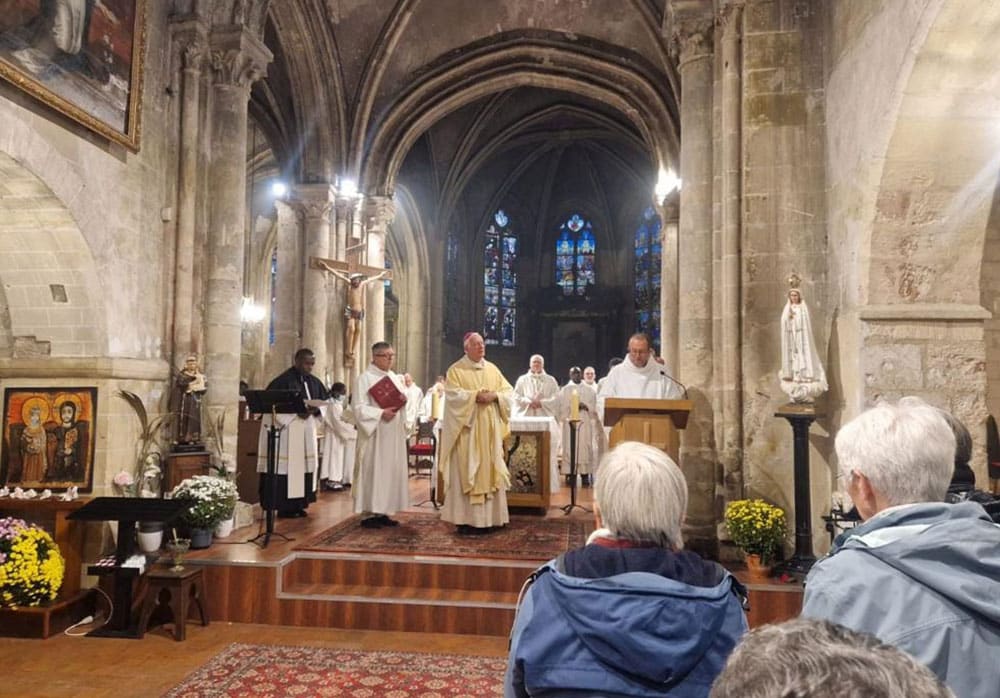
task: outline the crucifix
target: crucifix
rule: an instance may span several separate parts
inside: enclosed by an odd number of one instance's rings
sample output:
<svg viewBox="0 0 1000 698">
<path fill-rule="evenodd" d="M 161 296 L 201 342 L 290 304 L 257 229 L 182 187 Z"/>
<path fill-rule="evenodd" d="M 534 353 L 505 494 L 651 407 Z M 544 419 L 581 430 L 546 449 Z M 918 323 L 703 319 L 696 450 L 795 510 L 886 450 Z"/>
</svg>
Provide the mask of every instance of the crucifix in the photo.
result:
<svg viewBox="0 0 1000 698">
<path fill-rule="evenodd" d="M 310 267 L 326 272 L 347 283 L 346 291 L 344 349 L 345 366 L 353 366 L 361 330 L 361 324 L 365 316 L 364 304 L 366 287 L 369 283 L 385 278 L 392 279 L 391 271 L 359 264 L 357 260 L 357 248 L 364 247 L 364 243 L 347 248 L 348 262 L 315 257 L 310 257 Z"/>
</svg>

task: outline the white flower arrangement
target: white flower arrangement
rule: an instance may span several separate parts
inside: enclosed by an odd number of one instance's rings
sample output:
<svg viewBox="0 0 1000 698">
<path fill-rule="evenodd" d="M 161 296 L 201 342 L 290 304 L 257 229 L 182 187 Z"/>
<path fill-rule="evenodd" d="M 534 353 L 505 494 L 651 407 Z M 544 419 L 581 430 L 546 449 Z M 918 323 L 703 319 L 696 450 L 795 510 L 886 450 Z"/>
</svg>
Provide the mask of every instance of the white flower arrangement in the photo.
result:
<svg viewBox="0 0 1000 698">
<path fill-rule="evenodd" d="M 193 506 L 181 516 L 182 521 L 192 528 L 214 528 L 219 522 L 232 517 L 238 497 L 238 493 L 235 483 L 218 477 L 206 475 L 198 475 L 182 481 L 171 493 L 172 499 L 191 500 L 195 502 Z"/>
</svg>

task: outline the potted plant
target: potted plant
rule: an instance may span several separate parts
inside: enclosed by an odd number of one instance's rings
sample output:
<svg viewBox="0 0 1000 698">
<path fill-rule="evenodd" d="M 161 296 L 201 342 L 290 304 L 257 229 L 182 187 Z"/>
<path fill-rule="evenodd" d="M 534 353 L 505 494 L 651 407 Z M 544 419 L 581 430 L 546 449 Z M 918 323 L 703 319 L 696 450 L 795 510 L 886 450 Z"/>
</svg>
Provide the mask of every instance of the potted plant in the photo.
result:
<svg viewBox="0 0 1000 698">
<path fill-rule="evenodd" d="M 34 525 L 29 525 L 22 519 L 0 518 L 0 607 L 13 606 L 34 606 L 55 599 L 62 584 L 65 572 L 65 563 L 57 545 L 46 531 Z"/>
<path fill-rule="evenodd" d="M 769 576 L 776 554 L 783 544 L 786 533 L 786 519 L 784 510 L 759 499 L 735 500 L 727 505 L 725 512 L 725 523 L 732 541 L 746 553 L 748 571 L 752 581 L 765 581 Z"/>
<path fill-rule="evenodd" d="M 211 543 L 212 531 L 219 522 L 232 516 L 237 499 L 237 490 L 234 483 L 217 477 L 205 475 L 198 475 L 182 481 L 170 494 L 173 499 L 189 500 L 193 502 L 192 506 L 180 516 L 181 522 L 187 525 L 191 534 L 191 548 L 195 549 L 208 547 Z"/>
</svg>

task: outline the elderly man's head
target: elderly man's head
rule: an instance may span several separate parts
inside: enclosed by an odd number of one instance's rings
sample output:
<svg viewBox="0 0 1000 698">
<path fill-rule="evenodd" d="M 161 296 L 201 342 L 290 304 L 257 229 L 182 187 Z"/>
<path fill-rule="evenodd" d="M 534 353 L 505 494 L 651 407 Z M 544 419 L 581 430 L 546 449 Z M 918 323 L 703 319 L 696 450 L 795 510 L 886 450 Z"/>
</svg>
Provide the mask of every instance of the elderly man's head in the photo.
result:
<svg viewBox="0 0 1000 698">
<path fill-rule="evenodd" d="M 598 470 L 600 474 L 595 489 L 595 499 L 601 524 L 618 538 L 640 543 L 651 543 L 668 549 L 679 550 L 683 548 L 681 528 L 685 516 L 688 498 L 688 488 L 683 474 L 671 458 L 660 450 L 638 442 L 624 442 L 603 456 Z"/>
<path fill-rule="evenodd" d="M 777 625 L 763 625 L 747 635 L 729 658 L 725 668 L 713 684 L 709 698 L 784 698 L 788 696 L 807 696 L 811 698 L 837 698 L 841 696 L 878 696 L 882 698 L 949 698 L 953 695 L 928 668 L 901 650 L 881 643 L 877 638 L 821 620 L 801 618 Z"/>
<path fill-rule="evenodd" d="M 645 367 L 652 355 L 652 346 L 649 336 L 644 333 L 636 333 L 631 336 L 628 343 L 628 360 L 635 366 L 639 368 Z"/>
<path fill-rule="evenodd" d="M 835 439 L 840 473 L 846 484 L 846 489 L 864 520 L 886 508 L 902 504 L 943 501 L 953 472 L 956 449 L 955 436 L 940 411 L 917 398 L 902 398 L 897 404 L 882 403 L 858 416 L 842 428 Z"/>
<path fill-rule="evenodd" d="M 466 355 L 469 359 L 477 363 L 483 359 L 485 355 L 485 342 L 482 336 L 476 332 L 470 332 L 465 335 L 463 343 L 463 347 Z"/>
<path fill-rule="evenodd" d="M 544 372 L 544 359 L 541 355 L 535 354 L 530 357 L 529 362 L 529 368 L 531 373 L 539 374 Z"/>
</svg>

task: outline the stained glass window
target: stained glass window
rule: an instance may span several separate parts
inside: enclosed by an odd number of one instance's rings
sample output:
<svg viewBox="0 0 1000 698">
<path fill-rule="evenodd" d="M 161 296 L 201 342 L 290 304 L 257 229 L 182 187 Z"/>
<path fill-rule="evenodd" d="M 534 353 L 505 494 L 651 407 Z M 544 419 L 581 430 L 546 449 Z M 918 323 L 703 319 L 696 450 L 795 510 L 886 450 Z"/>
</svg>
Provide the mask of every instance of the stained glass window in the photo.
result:
<svg viewBox="0 0 1000 698">
<path fill-rule="evenodd" d="M 596 284 L 595 261 L 596 244 L 590 221 L 584 219 L 575 212 L 560 227 L 555 250 L 555 283 L 562 288 L 564 295 L 585 295 L 589 286 Z"/>
<path fill-rule="evenodd" d="M 636 321 L 636 331 L 648 334 L 656 346 L 660 345 L 661 328 L 660 324 L 661 258 L 662 251 L 660 218 L 652 207 L 648 207 L 642 214 L 634 239 L 634 302 Z"/>
<path fill-rule="evenodd" d="M 516 234 L 511 230 L 509 217 L 502 209 L 497 211 L 486 232 L 484 246 L 484 330 L 483 334 L 486 344 L 499 345 L 509 347 L 515 346 L 516 338 L 516 308 L 517 286 L 516 264 L 518 249 L 518 240 Z"/>
</svg>

